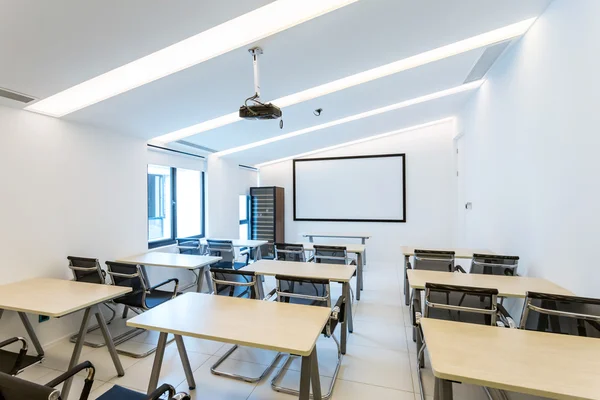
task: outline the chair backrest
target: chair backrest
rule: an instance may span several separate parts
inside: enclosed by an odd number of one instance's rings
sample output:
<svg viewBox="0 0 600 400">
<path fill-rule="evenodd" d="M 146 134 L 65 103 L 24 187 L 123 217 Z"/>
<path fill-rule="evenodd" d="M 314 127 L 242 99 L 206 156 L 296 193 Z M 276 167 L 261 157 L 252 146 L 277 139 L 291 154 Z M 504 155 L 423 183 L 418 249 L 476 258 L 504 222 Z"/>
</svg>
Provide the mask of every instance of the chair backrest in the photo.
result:
<svg viewBox="0 0 600 400">
<path fill-rule="evenodd" d="M 523 308 L 520 324 L 521 329 L 581 336 L 600 337 L 600 299 L 548 294 L 546 293 L 528 292 Z"/>
<path fill-rule="evenodd" d="M 427 270 L 449 272 L 454 272 L 455 251 L 449 251 L 429 250 L 421 249 L 415 249 L 414 254 L 414 262 L 412 266 L 413 269 Z"/>
<path fill-rule="evenodd" d="M 77 257 L 73 256 L 68 256 L 69 266 L 73 273 L 75 281 L 91 283 L 104 284 L 105 282 L 105 273 L 102 269 L 99 260 L 94 258 Z"/>
<path fill-rule="evenodd" d="M 496 289 L 449 285 L 426 283 L 424 317 L 495 326 L 497 317 L 497 302 L 498 290 Z"/>
<path fill-rule="evenodd" d="M 274 243 L 275 253 L 275 260 L 288 261 L 305 262 L 306 260 L 304 247 L 302 244 Z"/>
<path fill-rule="evenodd" d="M 347 247 L 341 246 L 314 245 L 314 260 L 316 263 L 339 264 L 348 264 Z"/>
<path fill-rule="evenodd" d="M 203 255 L 205 252 L 204 247 L 201 243 L 200 239 L 192 238 L 182 238 L 180 239 L 176 239 L 177 243 L 177 247 L 180 254 Z"/>
<path fill-rule="evenodd" d="M 111 277 L 112 281 L 114 285 L 128 287 L 132 288 L 132 292 L 123 296 L 131 299 L 132 306 L 144 307 L 146 294 L 149 287 L 147 274 L 144 268 L 139 265 L 122 263 L 107 261 L 106 264 L 108 269 L 108 273 Z"/>
<path fill-rule="evenodd" d="M 0 373 L 0 399 L 5 400 L 57 400 L 61 399 L 60 395 L 60 391 L 52 387 L 45 386 L 3 373 Z"/>
<path fill-rule="evenodd" d="M 215 290 L 214 295 L 224 295 L 240 297 L 247 297 L 253 299 L 257 299 L 256 282 L 256 277 L 254 272 L 250 271 L 236 270 L 228 268 L 211 267 L 210 271 Z"/>
<path fill-rule="evenodd" d="M 208 255 L 213 256 L 220 257 L 223 259 L 214 265 L 214 266 L 222 268 L 233 268 L 235 260 L 235 249 L 231 240 L 219 240 L 207 239 L 207 251 Z"/>
<path fill-rule="evenodd" d="M 282 275 L 276 275 L 277 287 L 277 301 L 299 304 L 331 307 L 330 284 L 328 280 L 304 278 L 300 278 Z"/>
<path fill-rule="evenodd" d="M 518 262 L 519 258 L 518 256 L 484 254 L 474 253 L 470 273 L 494 275 L 504 275 L 513 276 L 517 275 Z"/>
</svg>

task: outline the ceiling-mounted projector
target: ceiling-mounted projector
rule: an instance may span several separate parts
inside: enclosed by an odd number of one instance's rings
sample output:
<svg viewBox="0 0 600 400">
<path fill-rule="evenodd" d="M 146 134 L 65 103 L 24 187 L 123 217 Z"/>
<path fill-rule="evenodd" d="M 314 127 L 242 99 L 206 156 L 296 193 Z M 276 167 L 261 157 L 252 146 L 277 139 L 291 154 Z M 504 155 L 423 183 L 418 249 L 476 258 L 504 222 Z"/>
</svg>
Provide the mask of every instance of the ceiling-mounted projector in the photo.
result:
<svg viewBox="0 0 600 400">
<path fill-rule="evenodd" d="M 282 118 L 282 112 L 280 108 L 270 103 L 266 104 L 260 101 L 260 90 L 258 64 L 258 56 L 263 53 L 262 49 L 259 46 L 248 50 L 252 54 L 253 61 L 255 94 L 245 100 L 244 105 L 241 106 L 239 110 L 239 117 L 245 119 L 266 120 Z M 280 123 L 280 127 L 283 128 L 283 122 L 281 119 Z M 254 104 L 249 104 L 250 102 Z"/>
</svg>

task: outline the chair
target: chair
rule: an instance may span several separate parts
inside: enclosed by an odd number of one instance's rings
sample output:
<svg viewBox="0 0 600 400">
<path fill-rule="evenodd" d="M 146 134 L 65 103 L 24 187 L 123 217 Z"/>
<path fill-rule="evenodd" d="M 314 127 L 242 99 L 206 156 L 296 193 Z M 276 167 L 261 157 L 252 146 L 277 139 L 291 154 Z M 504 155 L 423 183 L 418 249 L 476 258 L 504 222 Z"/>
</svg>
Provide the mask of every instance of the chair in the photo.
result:
<svg viewBox="0 0 600 400">
<path fill-rule="evenodd" d="M 473 254 L 473 259 L 470 273 L 486 274 L 491 275 L 499 275 L 516 276 L 517 274 L 518 263 L 519 257 L 517 256 L 482 254 L 475 253 L 477 254 Z"/>
<path fill-rule="evenodd" d="M 149 281 L 145 269 L 139 265 L 122 263 L 107 261 L 108 273 L 111 277 L 114 285 L 119 286 L 130 287 L 132 292 L 124 295 L 113 300 L 116 304 L 121 304 L 128 309 L 132 310 L 138 314 L 145 310 L 151 309 L 165 302 L 174 298 L 179 294 L 178 289 L 179 280 L 174 277 L 149 288 Z M 153 353 L 157 349 L 154 348 L 144 353 L 137 353 L 121 350 L 116 350 L 121 354 L 136 358 L 141 358 Z M 145 331 L 143 329 L 135 328 L 122 335 L 119 344 Z M 173 291 L 157 290 L 159 288 L 173 282 L 175 283 Z"/>
<path fill-rule="evenodd" d="M 520 329 L 532 330 L 570 335 L 600 338 L 600 299 L 550 294 L 535 292 L 528 292 L 526 297 L 520 322 Z"/>
<path fill-rule="evenodd" d="M 180 254 L 203 255 L 206 253 L 205 246 L 201 244 L 200 239 L 192 238 L 183 238 L 181 239 L 176 239 L 177 243 L 177 247 Z"/>
<path fill-rule="evenodd" d="M 157 400 L 161 399 L 172 400 L 191 400 L 190 395 L 182 392 L 177 394 L 173 386 L 167 384 L 163 384 L 148 395 L 138 392 L 116 385 L 96 399 L 99 400 Z M 166 393 L 168 397 L 161 397 Z"/>
<path fill-rule="evenodd" d="M 258 285 L 255 273 L 253 272 L 241 270 L 235 270 L 227 268 L 211 268 L 211 277 L 215 288 L 220 287 L 223 289 L 214 292 L 215 295 L 219 294 L 233 296 L 237 293 L 237 297 L 241 297 L 247 295 L 249 299 L 257 299 Z M 257 377 L 250 377 L 217 370 L 217 369 L 238 347 L 237 343 L 231 347 L 211 368 L 211 372 L 216 375 L 229 377 L 235 379 L 253 383 L 260 381 L 270 372 L 279 361 L 281 354 L 277 353 L 275 357 L 266 369 Z M 240 294 L 238 289 L 243 289 Z M 241 277 L 245 279 L 238 279 Z"/>
<path fill-rule="evenodd" d="M 101 267 L 99 260 L 94 258 L 77 257 L 73 256 L 68 256 L 69 266 L 73 274 L 75 281 L 98 284 L 105 284 L 106 272 Z M 111 318 L 107 321 L 107 325 L 111 323 L 116 317 L 116 312 L 114 308 L 105 303 L 101 303 L 112 312 Z M 95 348 L 103 347 L 106 343 L 95 343 L 85 341 L 84 345 Z M 71 343 L 76 343 L 78 337 L 78 333 L 70 337 Z M 98 325 L 91 327 L 86 331 L 89 333 L 99 329 Z M 118 340 L 119 336 L 114 339 Z"/>
<path fill-rule="evenodd" d="M 309 306 L 321 306 L 331 308 L 330 282 L 325 280 L 290 277 L 291 276 L 276 275 L 277 286 L 276 291 L 277 297 L 277 301 L 290 303 L 303 304 Z M 346 305 L 343 296 L 340 296 L 331 311 L 330 319 L 323 329 L 322 334 L 327 337 L 331 337 L 337 345 L 337 362 L 328 391 L 323 397 L 323 399 L 329 399 L 332 394 L 342 360 L 342 356 L 340 344 L 334 333 L 338 323 L 344 322 Z M 274 377 L 271 382 L 272 388 L 276 391 L 298 396 L 299 391 L 279 385 L 295 355 L 288 354 L 281 368 Z"/>
<path fill-rule="evenodd" d="M 244 255 L 246 258 L 245 262 L 237 262 L 236 259 L 235 249 L 231 240 L 219 240 L 207 239 L 207 249 L 208 255 L 213 256 L 222 257 L 222 260 L 212 266 L 219 268 L 229 268 L 237 270 L 248 265 L 250 255 L 247 250 L 240 252 L 240 255 Z"/>
<path fill-rule="evenodd" d="M 275 255 L 275 259 L 282 261 L 307 262 L 304 247 L 302 244 L 274 243 Z"/>
<path fill-rule="evenodd" d="M 510 326 L 512 319 L 503 307 L 497 302 L 498 290 L 496 289 L 426 283 L 425 288 L 425 305 L 423 317 L 494 326 Z M 426 345 L 420 323 L 421 313 L 416 311 L 413 315 L 413 324 L 419 338 L 418 343 L 422 343 L 418 349 L 417 362 L 417 370 L 422 400 L 425 399 L 420 368 L 424 368 L 424 352 Z M 413 298 L 413 310 L 420 309 L 420 299 Z M 484 388 L 487 394 L 491 396 L 488 390 Z"/>
<path fill-rule="evenodd" d="M 27 355 L 28 349 L 28 344 L 25 338 L 21 337 L 14 337 L 1 342 L 0 343 L 0 372 L 11 375 L 16 375 L 20 373 L 30 366 L 40 363 L 45 358 L 41 355 L 34 355 L 36 356 Z M 17 342 L 21 342 L 21 348 L 18 353 L 12 352 L 7 350 L 3 350 L 3 348 Z"/>
<path fill-rule="evenodd" d="M 314 253 L 312 258 L 315 263 L 340 264 L 351 265 L 356 265 L 356 261 L 349 258 L 347 252 L 346 246 L 314 245 Z M 354 292 L 351 286 L 350 288 L 351 298 L 352 304 L 354 301 Z M 357 274 L 356 269 L 352 276 L 355 277 Z M 361 290 L 358 287 L 357 290 Z"/>
<path fill-rule="evenodd" d="M 408 268 L 426 270 L 448 272 L 453 272 L 455 269 L 455 252 L 453 251 L 425 250 L 421 249 L 415 249 L 413 260 L 413 264 L 408 263 Z"/>
</svg>

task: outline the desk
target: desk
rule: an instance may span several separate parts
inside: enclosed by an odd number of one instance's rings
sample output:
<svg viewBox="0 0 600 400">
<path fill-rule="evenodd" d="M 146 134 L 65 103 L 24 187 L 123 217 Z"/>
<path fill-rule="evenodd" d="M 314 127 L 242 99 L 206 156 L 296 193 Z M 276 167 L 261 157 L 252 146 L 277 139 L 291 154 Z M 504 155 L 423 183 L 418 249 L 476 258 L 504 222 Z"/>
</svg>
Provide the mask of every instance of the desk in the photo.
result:
<svg viewBox="0 0 600 400">
<path fill-rule="evenodd" d="M 131 288 L 46 278 L 36 278 L 10 284 L 0 285 L 0 319 L 3 312 L 7 310 L 17 312 L 38 354 L 43 357 L 44 352 L 26 313 L 49 316 L 55 318 L 59 318 L 80 310 L 85 310 L 79 331 L 78 338 L 74 348 L 68 368 L 72 368 L 78 363 L 87 331 L 87 326 L 92 313 L 94 314 L 104 337 L 106 345 L 119 376 L 124 376 L 124 371 L 118 356 L 111 336 L 103 316 L 98 307 L 99 304 L 121 296 L 131 291 Z M 67 399 L 72 381 L 72 377 L 65 382 L 61 391 L 63 399 Z"/>
<path fill-rule="evenodd" d="M 246 247 L 248 248 L 255 249 L 254 256 L 254 261 L 258 261 L 261 257 L 261 246 L 268 244 L 268 241 L 264 240 L 246 240 L 238 239 L 216 238 L 207 238 L 213 240 L 221 240 L 232 241 L 233 247 L 238 248 Z M 200 245 L 207 245 L 207 239 L 200 239 Z"/>
<path fill-rule="evenodd" d="M 442 393 L 436 392 L 436 400 L 452 399 L 452 381 L 460 382 L 556 399 L 600 399 L 600 381 L 597 374 L 600 369 L 600 339 L 494 327 L 423 318 L 420 322 L 425 337 L 437 388 L 441 388 Z"/>
<path fill-rule="evenodd" d="M 308 238 L 312 244 L 315 237 L 330 238 L 338 238 L 347 239 L 345 238 L 354 239 L 361 239 L 361 244 L 366 246 L 366 240 L 371 238 L 371 234 L 359 233 L 311 233 L 301 235 Z M 367 264 L 366 257 L 366 248 L 364 254 L 364 263 Z"/>
<path fill-rule="evenodd" d="M 196 277 L 196 291 L 200 293 L 205 275 L 211 292 L 212 282 L 210 275 L 209 268 L 204 268 L 220 261 L 222 257 L 204 256 L 173 253 L 153 252 L 149 252 L 119 259 L 116 261 L 122 263 L 150 266 L 154 266 L 185 269 L 191 271 Z M 196 270 L 202 268 L 203 272 L 196 274 Z"/>
<path fill-rule="evenodd" d="M 195 384 L 182 337 L 187 336 L 293 354 L 302 356 L 300 399 L 308 400 L 311 381 L 315 400 L 321 398 L 316 349 L 316 342 L 330 316 L 331 310 L 325 307 L 309 307 L 302 305 L 254 300 L 194 293 L 187 293 L 162 304 L 127 321 L 128 326 L 158 331 L 160 335 L 148 389 L 148 394 L 157 387 L 163 357 L 168 333 L 174 334 L 187 379 L 190 388 L 194 388 Z M 189 316 L 202 316 L 199 318 L 189 318 Z"/>
<path fill-rule="evenodd" d="M 357 300 L 360 300 L 360 293 L 364 286 L 363 274 L 364 260 L 363 256 L 366 251 L 366 246 L 361 244 L 336 244 L 336 246 L 341 246 L 346 247 L 347 253 L 356 254 L 357 258 L 357 274 L 356 291 L 355 295 Z M 314 243 L 299 243 L 303 245 L 305 250 L 312 252 L 314 251 Z"/>
<path fill-rule="evenodd" d="M 275 261 L 265 260 L 261 260 L 243 268 L 241 270 L 253 272 L 258 275 L 267 275 L 274 276 L 278 274 L 300 278 L 325 279 L 330 281 L 342 283 L 343 289 L 343 295 L 346 301 L 346 308 L 345 313 L 346 319 L 342 324 L 341 341 L 340 345 L 342 354 L 346 353 L 347 332 L 353 332 L 352 308 L 349 283 L 356 269 L 353 265 L 330 264 L 306 262 Z M 257 280 L 259 297 L 264 298 L 264 291 L 262 287 L 262 280 Z"/>
<path fill-rule="evenodd" d="M 419 247 L 401 246 L 401 251 L 404 256 L 404 285 L 405 305 L 409 306 L 409 295 L 407 274 L 406 273 L 408 269 L 409 258 L 414 255 L 415 249 L 423 249 L 439 251 L 455 251 L 455 258 L 472 259 L 474 253 L 495 254 L 489 250 L 479 249 L 455 248 L 441 248 Z"/>
</svg>

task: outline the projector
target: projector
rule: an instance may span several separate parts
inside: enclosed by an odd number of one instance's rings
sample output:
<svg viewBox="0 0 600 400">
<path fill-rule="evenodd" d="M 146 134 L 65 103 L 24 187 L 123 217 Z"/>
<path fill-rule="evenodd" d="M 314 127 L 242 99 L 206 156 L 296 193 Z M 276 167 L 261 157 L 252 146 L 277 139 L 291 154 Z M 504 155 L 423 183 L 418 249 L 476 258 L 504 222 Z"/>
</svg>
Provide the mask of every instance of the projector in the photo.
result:
<svg viewBox="0 0 600 400">
<path fill-rule="evenodd" d="M 282 112 L 280 108 L 270 103 L 266 104 L 257 104 L 248 106 L 244 105 L 240 107 L 239 112 L 239 117 L 243 119 L 266 120 L 277 119 L 282 117 Z"/>
<path fill-rule="evenodd" d="M 280 108 L 271 103 L 264 103 L 260 101 L 260 90 L 258 64 L 258 56 L 263 53 L 262 49 L 260 47 L 257 47 L 249 49 L 253 59 L 254 81 L 255 92 L 254 95 L 246 99 L 243 105 L 239 109 L 239 117 L 243 119 L 254 120 L 268 120 L 279 119 L 282 117 L 282 112 Z M 280 128 L 283 128 L 283 121 L 280 120 Z"/>
</svg>

